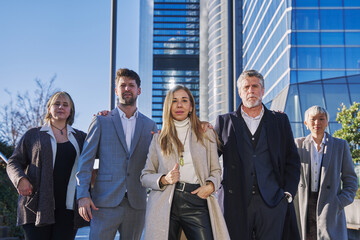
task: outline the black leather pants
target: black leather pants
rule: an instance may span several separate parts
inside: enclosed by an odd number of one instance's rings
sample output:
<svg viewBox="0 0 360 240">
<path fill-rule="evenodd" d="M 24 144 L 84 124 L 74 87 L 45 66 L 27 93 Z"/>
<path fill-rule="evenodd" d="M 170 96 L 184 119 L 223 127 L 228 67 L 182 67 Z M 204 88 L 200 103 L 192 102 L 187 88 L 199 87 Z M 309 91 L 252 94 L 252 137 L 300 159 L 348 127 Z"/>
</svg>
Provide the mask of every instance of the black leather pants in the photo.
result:
<svg viewBox="0 0 360 240">
<path fill-rule="evenodd" d="M 179 238 L 180 230 L 179 232 L 181 226 L 188 240 L 209 240 L 213 239 L 212 231 L 208 208 L 206 199 L 202 199 L 195 194 L 191 194 L 191 192 L 200 186 L 197 184 L 187 184 L 187 188 L 183 191 L 175 190 L 173 199 L 172 204 L 170 217 L 169 236 L 169 240 L 174 240 Z M 188 185 L 194 185 L 193 189 L 189 189 Z"/>
</svg>

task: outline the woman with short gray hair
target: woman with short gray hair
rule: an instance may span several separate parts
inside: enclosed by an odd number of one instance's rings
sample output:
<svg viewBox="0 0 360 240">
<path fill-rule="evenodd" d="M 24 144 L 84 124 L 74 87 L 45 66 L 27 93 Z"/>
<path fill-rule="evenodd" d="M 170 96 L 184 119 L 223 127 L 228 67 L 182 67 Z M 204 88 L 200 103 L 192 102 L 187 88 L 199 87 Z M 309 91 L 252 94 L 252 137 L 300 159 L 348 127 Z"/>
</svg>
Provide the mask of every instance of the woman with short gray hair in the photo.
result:
<svg viewBox="0 0 360 240">
<path fill-rule="evenodd" d="M 333 137 L 325 131 L 329 122 L 329 114 L 325 109 L 319 106 L 313 106 L 306 110 L 304 123 L 311 133 L 307 137 L 296 138 L 295 141 L 300 156 L 301 164 L 301 172 L 297 195 L 294 200 L 295 208 L 300 235 L 302 240 L 331 239 L 348 239 L 344 207 L 353 202 L 357 188 L 357 180 L 348 144 L 345 140 Z"/>
</svg>

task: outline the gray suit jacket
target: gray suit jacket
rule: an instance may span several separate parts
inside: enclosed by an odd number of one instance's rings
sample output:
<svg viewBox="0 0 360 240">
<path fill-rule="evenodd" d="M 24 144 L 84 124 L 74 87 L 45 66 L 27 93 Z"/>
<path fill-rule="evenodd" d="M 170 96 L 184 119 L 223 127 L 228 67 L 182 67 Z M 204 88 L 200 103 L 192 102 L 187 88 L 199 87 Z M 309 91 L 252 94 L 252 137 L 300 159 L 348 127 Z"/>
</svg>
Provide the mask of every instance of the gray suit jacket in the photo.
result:
<svg viewBox="0 0 360 240">
<path fill-rule="evenodd" d="M 128 199 L 131 206 L 136 209 L 146 209 L 146 189 L 142 187 L 139 179 L 141 171 L 144 167 L 148 151 L 152 138 L 152 131 L 157 132 L 156 123 L 139 112 L 136 121 L 135 132 L 131 143 L 130 152 L 127 148 L 124 132 L 119 114 L 117 109 L 113 109 L 107 116 L 95 116 L 89 128 L 89 129 L 79 161 L 77 176 L 77 199 L 84 197 L 91 197 L 96 207 L 114 207 L 119 205 L 127 190 Z M 89 192 L 92 171 L 95 158 L 99 158 L 99 170 L 94 184 L 94 188 Z"/>
<path fill-rule="evenodd" d="M 324 155 L 321 170 L 319 194 L 317 205 L 317 213 L 318 219 L 317 226 L 318 230 L 317 235 L 317 239 L 347 239 L 347 232 L 345 214 L 343 208 L 353 202 L 357 188 L 357 178 L 355 173 L 350 151 L 347 143 L 345 140 L 334 138 L 326 132 Z M 294 200 L 295 209 L 300 233 L 302 239 L 306 239 L 306 229 L 307 209 L 309 193 L 311 185 L 309 164 L 311 160 L 311 153 L 312 149 L 311 142 L 311 134 L 306 137 L 298 138 L 294 140 L 297 146 L 301 161 L 301 174 L 298 188 L 298 192 Z M 341 187 L 342 180 L 342 189 Z"/>
</svg>

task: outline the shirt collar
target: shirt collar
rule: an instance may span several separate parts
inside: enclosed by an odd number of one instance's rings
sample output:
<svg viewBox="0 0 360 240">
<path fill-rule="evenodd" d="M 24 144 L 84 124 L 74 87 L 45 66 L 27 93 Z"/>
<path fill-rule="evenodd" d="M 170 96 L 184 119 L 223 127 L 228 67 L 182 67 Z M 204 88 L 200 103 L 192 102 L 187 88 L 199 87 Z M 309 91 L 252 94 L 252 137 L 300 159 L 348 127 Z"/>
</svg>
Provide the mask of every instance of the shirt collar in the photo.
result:
<svg viewBox="0 0 360 240">
<path fill-rule="evenodd" d="M 259 115 L 255 117 L 250 117 L 247 113 L 243 111 L 242 104 L 240 107 L 241 111 L 241 115 L 244 117 L 251 118 L 249 119 L 257 120 L 261 119 L 264 114 L 264 108 L 262 104 L 262 108 L 261 111 Z"/>
<path fill-rule="evenodd" d="M 40 131 L 51 132 L 52 134 L 52 130 L 50 122 L 46 122 L 41 128 Z M 68 123 L 67 125 L 67 133 L 68 135 L 71 131 L 71 133 L 75 133 L 75 131 Z"/>
<path fill-rule="evenodd" d="M 125 112 L 123 112 L 118 106 L 117 108 L 120 115 L 120 118 L 127 119 L 132 119 L 136 118 L 137 120 L 138 116 L 138 109 L 136 109 L 135 113 L 129 118 L 127 118 Z"/>
<path fill-rule="evenodd" d="M 326 141 L 325 142 L 326 137 L 326 133 L 325 132 L 322 140 L 320 144 L 320 145 L 324 145 Z M 317 144 L 313 138 L 312 136 L 311 138 L 311 143 L 315 145 L 316 147 L 317 145 Z"/>
</svg>

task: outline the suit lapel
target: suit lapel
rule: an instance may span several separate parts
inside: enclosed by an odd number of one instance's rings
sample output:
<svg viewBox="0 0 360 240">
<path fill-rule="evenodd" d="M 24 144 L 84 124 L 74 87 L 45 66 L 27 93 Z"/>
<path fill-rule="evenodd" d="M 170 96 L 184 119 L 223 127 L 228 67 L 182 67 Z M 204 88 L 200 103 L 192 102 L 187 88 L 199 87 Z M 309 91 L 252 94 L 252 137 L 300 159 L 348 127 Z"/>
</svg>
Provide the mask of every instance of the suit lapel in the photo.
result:
<svg viewBox="0 0 360 240">
<path fill-rule="evenodd" d="M 122 124 L 118 110 L 116 108 L 111 111 L 112 117 L 112 121 L 116 130 L 118 136 L 121 144 L 124 149 L 125 149 L 126 153 L 129 153 L 126 142 L 126 140 Z"/>
<path fill-rule="evenodd" d="M 130 153 L 130 155 L 132 155 L 136 146 L 138 142 L 142 131 L 143 131 L 143 127 L 144 127 L 142 115 L 139 112 L 138 114 L 138 119 L 137 117 L 136 122 L 134 134 L 133 138 L 131 142 Z"/>
</svg>

